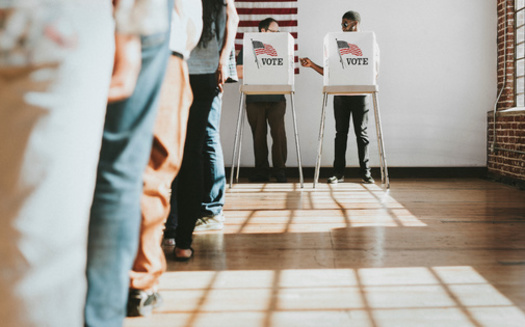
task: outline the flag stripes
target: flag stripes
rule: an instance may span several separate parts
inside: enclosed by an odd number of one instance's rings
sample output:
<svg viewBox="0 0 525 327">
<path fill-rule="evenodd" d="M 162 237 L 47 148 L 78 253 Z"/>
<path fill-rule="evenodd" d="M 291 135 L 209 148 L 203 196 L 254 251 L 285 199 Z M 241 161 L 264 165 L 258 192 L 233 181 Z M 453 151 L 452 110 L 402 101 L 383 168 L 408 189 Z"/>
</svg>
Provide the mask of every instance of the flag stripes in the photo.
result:
<svg viewBox="0 0 525 327">
<path fill-rule="evenodd" d="M 252 41 L 252 46 L 253 44 L 254 50 L 256 55 L 266 54 L 272 56 L 276 56 L 278 55 L 276 51 L 271 45 L 258 41 Z"/>
<path fill-rule="evenodd" d="M 351 54 L 357 56 L 361 56 L 363 55 L 361 49 L 356 45 L 348 43 L 344 41 L 337 40 L 337 44 L 339 51 L 341 55 Z"/>
<path fill-rule="evenodd" d="M 235 47 L 237 54 L 242 47 L 244 33 L 251 32 L 258 32 L 258 26 L 259 22 L 269 17 L 273 18 L 277 21 L 282 32 L 289 32 L 295 40 L 294 49 L 296 52 L 298 49 L 298 25 L 297 21 L 298 5 L 298 0 L 235 0 L 235 4 L 240 20 L 235 42 Z M 299 72 L 298 56 L 294 56 L 295 66 L 295 73 Z"/>
</svg>

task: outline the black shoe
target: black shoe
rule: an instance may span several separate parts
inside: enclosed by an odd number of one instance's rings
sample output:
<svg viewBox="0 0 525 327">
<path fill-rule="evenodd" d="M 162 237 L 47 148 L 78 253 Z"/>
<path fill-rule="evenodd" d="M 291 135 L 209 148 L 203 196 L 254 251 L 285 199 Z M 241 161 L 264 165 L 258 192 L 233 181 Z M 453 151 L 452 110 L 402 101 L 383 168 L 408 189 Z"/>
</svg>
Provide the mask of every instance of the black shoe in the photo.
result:
<svg viewBox="0 0 525 327">
<path fill-rule="evenodd" d="M 367 184 L 374 184 L 375 182 L 375 180 L 369 175 L 362 178 L 362 183 Z"/>
<path fill-rule="evenodd" d="M 194 254 L 194 249 L 190 247 L 189 249 L 191 252 L 190 256 L 188 257 L 180 257 L 176 255 L 176 250 L 179 248 L 175 248 L 173 251 L 174 260 L 178 262 L 187 262 L 191 260 L 193 258 Z"/>
<path fill-rule="evenodd" d="M 249 181 L 252 182 L 268 182 L 270 179 L 268 174 L 258 173 L 255 174 L 249 177 Z"/>
<path fill-rule="evenodd" d="M 143 316 L 147 316 L 151 314 L 153 309 L 158 308 L 163 302 L 162 298 L 158 292 L 148 292 L 141 290 L 134 289 L 130 289 L 129 291 L 127 307 L 127 316 L 130 317 Z"/>
<path fill-rule="evenodd" d="M 273 176 L 276 178 L 277 183 L 287 183 L 287 178 L 284 172 L 279 172 L 281 173 L 277 173 Z"/>
<path fill-rule="evenodd" d="M 337 177 L 339 176 L 332 176 L 328 178 L 327 181 L 328 184 L 335 184 L 342 183 L 344 182 L 344 178 L 343 176 Z"/>
</svg>

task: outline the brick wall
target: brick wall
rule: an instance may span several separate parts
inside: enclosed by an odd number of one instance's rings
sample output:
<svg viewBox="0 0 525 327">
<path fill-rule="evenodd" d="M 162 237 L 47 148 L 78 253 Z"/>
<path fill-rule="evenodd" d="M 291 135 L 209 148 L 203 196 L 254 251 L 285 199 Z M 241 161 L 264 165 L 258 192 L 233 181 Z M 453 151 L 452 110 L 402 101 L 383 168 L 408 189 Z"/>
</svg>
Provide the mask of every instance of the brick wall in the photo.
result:
<svg viewBox="0 0 525 327">
<path fill-rule="evenodd" d="M 496 115 L 490 111 L 487 116 L 488 126 L 488 146 L 487 167 L 489 176 L 498 180 L 514 184 L 525 185 L 525 131 L 525 110 L 510 109 L 515 107 L 514 92 L 514 25 L 514 0 L 498 0 L 498 88 L 497 93 L 501 95 L 497 104 Z M 507 6 L 507 20 L 505 23 L 505 6 Z M 496 133 L 494 133 L 494 115 L 496 120 Z M 504 31 L 507 30 L 506 41 Z"/>
<path fill-rule="evenodd" d="M 496 141 L 494 151 L 492 151 L 492 144 L 494 136 L 493 123 L 493 113 L 489 113 L 488 118 L 488 141 L 489 145 L 488 154 L 488 172 L 493 177 L 502 177 L 505 179 L 512 179 L 525 181 L 525 154 L 518 152 L 525 152 L 525 111 L 511 111 L 509 112 L 498 112 L 496 119 Z"/>
</svg>

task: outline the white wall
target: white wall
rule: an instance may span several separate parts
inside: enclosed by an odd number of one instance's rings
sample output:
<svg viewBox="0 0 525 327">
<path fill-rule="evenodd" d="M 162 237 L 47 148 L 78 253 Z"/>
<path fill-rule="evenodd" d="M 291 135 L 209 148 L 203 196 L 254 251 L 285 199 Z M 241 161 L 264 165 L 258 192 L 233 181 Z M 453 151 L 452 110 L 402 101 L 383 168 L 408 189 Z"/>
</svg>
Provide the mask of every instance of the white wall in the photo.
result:
<svg viewBox="0 0 525 327">
<path fill-rule="evenodd" d="M 299 55 L 308 57 L 322 65 L 322 50 L 323 38 L 326 33 L 340 30 L 341 17 L 348 9 L 360 12 L 362 19 L 361 30 L 375 32 L 381 51 L 381 64 L 379 81 L 380 91 L 379 96 L 388 166 L 393 167 L 469 167 L 486 165 L 486 112 L 492 109 L 496 96 L 496 34 L 497 14 L 495 1 L 463 0 L 325 0 L 299 0 Z M 315 163 L 322 97 L 322 77 L 310 69 L 301 68 L 300 74 L 296 76 L 296 102 L 303 167 L 313 167 Z M 235 128 L 239 104 L 239 84 L 227 85 L 224 97 L 221 133 L 226 165 L 231 165 Z M 332 97 L 329 99 L 322 160 L 322 166 L 332 166 L 334 127 Z M 246 122 L 242 148 L 241 166 L 254 166 L 251 130 Z M 288 167 L 297 167 L 290 106 L 287 102 Z M 369 125 L 371 163 L 374 168 L 379 165 L 374 119 L 371 111 Z M 357 166 L 357 152 L 352 129 L 349 139 L 346 162 L 350 166 Z"/>
</svg>

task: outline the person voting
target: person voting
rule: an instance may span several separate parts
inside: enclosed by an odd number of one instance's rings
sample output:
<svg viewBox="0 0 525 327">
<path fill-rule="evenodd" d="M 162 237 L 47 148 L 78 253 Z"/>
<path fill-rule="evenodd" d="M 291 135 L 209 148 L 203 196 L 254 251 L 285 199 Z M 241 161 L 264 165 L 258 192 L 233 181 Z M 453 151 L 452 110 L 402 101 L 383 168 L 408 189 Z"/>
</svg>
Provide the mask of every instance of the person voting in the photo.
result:
<svg viewBox="0 0 525 327">
<path fill-rule="evenodd" d="M 269 182 L 271 175 L 280 183 L 286 183 L 287 141 L 285 127 L 286 100 L 284 94 L 272 94 L 268 95 L 247 95 L 246 100 L 246 109 L 248 121 L 252 131 L 255 162 L 255 173 L 248 178 L 252 182 Z M 237 73 L 245 85 L 293 85 L 293 39 L 289 33 L 279 33 L 279 23 L 271 17 L 263 20 L 259 23 L 259 33 L 246 33 L 243 48 L 239 54 L 237 62 Z M 273 170 L 269 166 L 267 138 L 268 125 L 273 142 L 271 148 Z"/>
<path fill-rule="evenodd" d="M 360 26 L 361 18 L 359 13 L 355 11 L 348 11 L 343 15 L 341 25 L 343 33 L 329 33 L 325 39 L 324 50 L 325 61 L 323 67 L 316 64 L 306 57 L 299 60 L 303 67 L 310 67 L 323 76 L 325 85 L 375 85 L 376 81 L 379 63 L 379 50 L 373 32 L 360 32 Z M 368 147 L 369 143 L 368 130 L 368 107 L 366 95 L 348 96 L 336 95 L 334 99 L 334 112 L 336 128 L 334 159 L 332 175 L 326 181 L 331 184 L 343 183 L 346 164 L 346 157 L 347 141 L 350 124 L 350 118 L 352 118 L 358 148 L 359 172 L 363 183 L 370 184 L 375 182 L 371 174 Z M 347 32 L 356 32 L 352 37 Z"/>
</svg>

